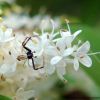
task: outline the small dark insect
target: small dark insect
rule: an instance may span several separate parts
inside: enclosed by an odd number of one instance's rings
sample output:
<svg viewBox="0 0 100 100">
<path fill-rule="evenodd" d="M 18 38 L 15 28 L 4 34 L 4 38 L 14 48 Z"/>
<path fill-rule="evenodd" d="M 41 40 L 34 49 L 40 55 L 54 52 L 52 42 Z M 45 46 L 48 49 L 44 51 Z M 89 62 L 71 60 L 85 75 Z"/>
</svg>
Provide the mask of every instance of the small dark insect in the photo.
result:
<svg viewBox="0 0 100 100">
<path fill-rule="evenodd" d="M 30 39 L 31 41 L 31 37 L 26 37 L 22 44 L 23 48 L 28 52 L 26 52 L 26 56 L 24 55 L 19 55 L 17 58 L 18 62 L 19 61 L 27 59 L 32 61 L 33 68 L 34 70 L 38 70 L 39 69 L 44 67 L 37 68 L 35 67 L 34 60 L 33 58 L 37 58 L 32 54 L 36 52 L 34 51 L 33 53 L 27 46 L 26 48 L 26 44 L 27 44 Z"/>
</svg>

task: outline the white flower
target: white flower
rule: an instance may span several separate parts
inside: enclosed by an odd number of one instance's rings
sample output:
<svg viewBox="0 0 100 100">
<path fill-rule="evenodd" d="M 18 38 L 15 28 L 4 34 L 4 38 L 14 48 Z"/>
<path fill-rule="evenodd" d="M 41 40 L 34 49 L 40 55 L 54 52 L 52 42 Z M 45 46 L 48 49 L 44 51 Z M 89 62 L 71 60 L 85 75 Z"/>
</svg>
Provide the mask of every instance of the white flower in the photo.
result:
<svg viewBox="0 0 100 100">
<path fill-rule="evenodd" d="M 54 34 L 54 23 L 52 19 L 51 21 L 52 25 L 52 29 L 51 33 L 45 32 L 44 33 L 44 28 L 42 28 L 42 35 L 37 34 L 39 33 L 33 32 L 33 34 L 34 34 L 32 38 L 32 41 L 30 41 L 27 43 L 27 47 L 28 47 L 32 50 L 36 51 L 37 56 L 41 57 L 43 54 L 43 53 L 47 53 L 50 48 L 51 46 L 52 48 L 51 44 L 52 45 L 53 40 L 59 33 L 58 32 Z M 51 55 L 52 55 L 52 54 L 51 53 Z"/>
<path fill-rule="evenodd" d="M 82 31 L 83 30 L 79 30 L 72 34 L 70 31 L 64 30 L 65 31 L 61 30 L 60 33 L 63 38 L 70 36 L 73 36 L 73 39 L 77 38 L 75 37 L 78 36 Z"/>
<path fill-rule="evenodd" d="M 6 29 L 0 28 L 0 43 L 5 43 L 10 41 L 14 39 L 14 37 L 12 37 L 12 29 L 8 28 Z"/>
<path fill-rule="evenodd" d="M 34 97 L 35 97 L 35 92 L 31 89 L 35 88 L 34 89 L 36 88 L 37 93 L 39 93 L 38 90 L 40 91 L 39 85 L 37 85 L 37 82 L 40 82 L 40 79 L 44 79 L 48 76 L 53 74 L 56 72 L 58 76 L 60 79 L 65 81 L 64 76 L 66 73 L 66 67 L 71 67 L 67 65 L 71 64 L 70 63 L 74 65 L 75 70 L 78 70 L 79 66 L 79 63 L 81 63 L 87 67 L 89 67 L 92 65 L 92 61 L 89 55 L 100 53 L 100 52 L 94 53 L 88 53 L 88 52 L 90 48 L 90 44 L 88 41 L 79 47 L 80 43 L 81 44 L 80 40 L 77 45 L 72 45 L 73 40 L 80 34 L 81 30 L 76 31 L 73 35 L 67 22 L 68 30 L 68 31 L 59 30 L 56 34 L 54 30 L 55 28 L 55 23 L 47 18 L 47 23 L 45 24 L 42 23 L 40 27 L 42 28 L 42 34 L 34 32 L 34 34 L 32 35 L 19 33 L 21 32 L 15 33 L 15 34 L 14 38 L 12 35 L 12 29 L 7 28 L 3 27 L 0 27 L 0 71 L 1 79 L 0 85 L 3 87 L 0 91 L 4 91 L 4 94 L 8 93 L 8 95 L 15 97 L 12 99 L 17 100 L 28 100 Z M 21 28 L 21 27 L 26 25 L 27 28 L 31 28 L 32 25 L 36 27 L 39 23 L 40 25 L 39 21 L 41 18 L 41 16 L 35 17 L 37 18 L 34 17 L 32 22 L 32 17 L 31 19 L 26 16 L 19 17 L 14 15 L 12 20 L 8 20 L 9 24 L 13 21 L 15 21 L 11 24 L 16 24 L 15 29 Z M 24 48 L 22 44 L 27 36 L 32 38 L 27 42 L 25 46 L 29 48 L 32 51 L 35 68 L 42 68 L 34 71 L 32 67 L 34 65 L 33 64 L 31 59 L 28 59 L 27 54 L 28 51 Z M 46 32 L 44 31 L 45 27 L 51 29 L 52 26 L 52 28 L 51 32 Z M 20 23 L 18 23 L 16 19 L 19 19 Z M 16 60 L 19 56 L 20 61 Z M 49 25 L 50 20 L 52 25 Z M 29 27 L 27 23 L 31 24 L 29 25 Z M 6 84 L 2 84 L 3 82 Z M 18 89 L 17 91 L 16 93 L 16 89 Z M 23 20 L 20 19 L 23 18 Z M 8 91 L 11 90 L 11 92 Z M 5 78 L 4 80 L 2 79 Z"/>
<path fill-rule="evenodd" d="M 5 46 L 3 47 L 2 47 L 0 52 L 2 52 L 3 60 L 0 66 L 0 74 L 9 75 L 10 75 L 16 71 L 16 64 L 17 66 L 16 58 L 13 56 L 12 55 L 10 51 L 9 50 L 10 46 L 9 48 Z"/>
<path fill-rule="evenodd" d="M 54 51 L 54 48 L 52 52 L 56 52 L 57 55 L 52 58 L 51 60 L 51 64 L 54 65 L 61 61 L 62 60 L 63 60 L 67 57 L 73 53 L 73 48 L 66 48 L 66 46 L 63 40 L 61 38 L 58 42 L 57 40 L 56 46 L 54 47 L 56 47 L 56 51 Z"/>
<path fill-rule="evenodd" d="M 29 90 L 25 91 L 23 88 L 19 88 L 16 93 L 16 96 L 14 96 L 13 100 L 28 100 L 34 97 L 35 92 L 33 91 L 35 90 Z"/>
<path fill-rule="evenodd" d="M 50 16 L 47 15 L 46 17 L 45 15 L 43 19 L 45 20 L 42 20 L 41 24 L 39 26 L 40 28 L 44 30 L 44 29 L 48 30 L 46 29 L 51 29 L 50 20 L 51 19 Z"/>
<path fill-rule="evenodd" d="M 85 43 L 78 48 L 74 54 L 74 58 L 75 56 L 74 61 L 74 66 L 75 70 L 78 70 L 79 66 L 79 62 L 83 64 L 83 65 L 87 67 L 91 67 L 92 63 L 92 61 L 90 57 L 87 55 L 89 54 L 87 54 L 90 48 L 90 44 L 89 41 L 86 41 Z"/>
<path fill-rule="evenodd" d="M 44 27 L 46 20 L 43 20 L 42 23 L 43 24 L 41 28 L 42 32 L 42 35 L 45 35 L 47 39 L 51 41 L 51 40 L 55 41 L 53 40 L 59 33 L 60 32 L 54 33 L 55 25 L 54 21 L 51 19 L 50 21 L 52 25 L 52 31 L 50 33 L 46 32 L 44 32 L 45 27 L 44 29 Z"/>
<path fill-rule="evenodd" d="M 15 39 L 10 42 L 8 42 L 4 45 L 2 45 L 0 51 L 2 54 L 3 55 L 1 55 L 3 59 L 1 64 L 0 67 L 0 74 L 9 75 L 7 76 L 12 75 L 13 75 L 16 70 L 17 64 L 17 58 L 16 60 L 17 56 L 21 54 L 22 43 L 21 42 L 23 38 L 24 37 L 20 34 L 19 34 L 15 36 Z"/>
<path fill-rule="evenodd" d="M 56 64 L 54 65 L 53 66 L 50 62 L 51 58 L 50 57 L 46 57 L 44 62 L 44 66 L 45 72 L 47 76 L 50 75 L 51 75 L 55 72 L 56 72 L 58 76 L 61 80 L 65 80 L 63 76 L 64 74 L 65 76 L 66 70 L 65 71 L 66 63 L 62 60 Z"/>
<path fill-rule="evenodd" d="M 73 34 L 72 34 L 68 23 L 67 22 L 68 31 L 66 30 L 61 30 L 60 33 L 61 37 L 63 38 L 66 43 L 67 47 L 71 47 L 71 44 L 74 39 L 80 34 L 82 30 L 79 30 L 77 31 Z"/>
<path fill-rule="evenodd" d="M 11 14 L 4 19 L 4 24 L 6 24 L 8 28 L 9 27 L 10 27 L 14 29 L 14 30 L 22 28 L 28 19 L 27 17 L 20 16 L 15 14 Z M 18 21 L 19 21 L 19 22 L 18 23 Z"/>
<path fill-rule="evenodd" d="M 58 75 L 60 79 L 64 80 L 63 75 L 64 75 L 66 71 L 65 68 L 67 63 L 65 62 L 67 61 L 65 61 L 68 56 L 72 54 L 73 50 L 73 48 L 66 48 L 66 46 L 62 39 L 59 39 L 59 41 L 57 41 L 55 48 L 52 48 L 51 50 L 51 54 L 55 54 L 51 56 L 53 56 L 51 59 L 50 64 L 53 66 L 49 66 L 53 68 L 51 69 L 54 70 L 53 73 L 56 69 Z"/>
<path fill-rule="evenodd" d="M 0 74 L 9 75 L 11 75 L 11 73 L 14 73 L 16 69 L 16 62 L 13 62 L 9 63 L 5 63 L 0 66 Z"/>
</svg>

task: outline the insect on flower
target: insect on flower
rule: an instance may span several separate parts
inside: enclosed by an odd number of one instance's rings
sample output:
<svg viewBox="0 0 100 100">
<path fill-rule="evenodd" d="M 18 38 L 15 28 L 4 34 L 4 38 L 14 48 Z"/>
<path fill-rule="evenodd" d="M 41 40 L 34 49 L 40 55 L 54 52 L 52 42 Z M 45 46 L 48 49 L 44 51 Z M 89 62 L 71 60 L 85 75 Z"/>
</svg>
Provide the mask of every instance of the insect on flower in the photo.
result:
<svg viewBox="0 0 100 100">
<path fill-rule="evenodd" d="M 18 62 L 19 61 L 27 59 L 32 61 L 32 65 L 34 70 L 39 70 L 37 69 L 43 68 L 43 66 L 39 68 L 36 68 L 36 67 L 34 63 L 34 59 L 32 59 L 37 57 L 35 56 L 34 55 L 35 51 L 31 52 L 33 51 L 27 47 L 26 48 L 26 44 L 27 44 L 29 40 L 31 40 L 32 37 L 26 37 L 24 41 L 22 43 L 23 48 L 27 51 L 26 54 L 27 55 L 19 55 L 17 58 Z M 35 37 L 35 36 L 34 35 L 34 37 Z"/>
</svg>

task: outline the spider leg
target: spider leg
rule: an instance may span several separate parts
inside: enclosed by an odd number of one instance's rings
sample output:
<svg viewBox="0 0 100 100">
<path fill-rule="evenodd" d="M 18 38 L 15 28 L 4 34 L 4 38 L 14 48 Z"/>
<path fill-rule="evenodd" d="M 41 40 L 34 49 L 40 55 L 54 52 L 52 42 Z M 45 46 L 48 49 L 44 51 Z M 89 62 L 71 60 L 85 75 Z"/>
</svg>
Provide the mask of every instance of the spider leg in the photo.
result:
<svg viewBox="0 0 100 100">
<path fill-rule="evenodd" d="M 28 47 L 24 46 L 24 47 L 26 50 L 31 52 L 31 51 Z"/>
<path fill-rule="evenodd" d="M 38 69 L 44 68 L 45 61 L 44 60 L 44 55 L 43 57 L 42 66 Z"/>
<path fill-rule="evenodd" d="M 26 37 L 22 44 L 24 47 L 27 43 L 31 38 L 32 37 L 30 37 Z"/>
<path fill-rule="evenodd" d="M 26 46 L 27 42 L 31 39 L 32 41 L 32 38 L 30 37 L 26 37 L 24 41 L 22 43 L 23 48 L 27 50 L 28 52 L 27 53 L 31 54 L 36 52 L 34 50 L 33 52 L 27 47 Z M 30 67 L 29 60 L 32 60 L 31 61 L 32 65 L 34 70 L 36 70 L 40 69 L 44 67 L 44 57 L 43 60 L 43 64 L 40 68 L 36 68 L 35 63 L 34 65 L 34 61 L 33 57 L 35 56 L 31 55 L 34 56 L 30 59 L 30 58 L 28 60 L 28 64 Z M 37 37 L 39 39 L 37 35 L 36 35 L 32 37 Z M 24 64 L 25 66 L 26 61 Z M 28 57 L 28 54 L 27 55 Z"/>
<path fill-rule="evenodd" d="M 44 68 L 44 62 L 45 64 L 44 59 L 43 57 L 42 63 L 36 68 L 34 69 L 38 69 L 36 70 Z"/>
<path fill-rule="evenodd" d="M 34 70 L 38 70 L 38 68 L 35 68 L 35 66 L 33 58 L 31 59 L 32 63 L 32 66 Z M 29 58 L 28 61 L 28 65 L 31 67 L 29 63 Z"/>
<path fill-rule="evenodd" d="M 32 61 L 33 69 L 36 70 L 38 70 L 38 68 L 35 68 L 35 66 L 33 58 L 31 59 Z"/>
<path fill-rule="evenodd" d="M 22 46 L 28 51 L 32 51 L 27 47 L 26 46 L 27 42 L 32 38 L 30 37 L 26 37 L 22 44 Z"/>
</svg>

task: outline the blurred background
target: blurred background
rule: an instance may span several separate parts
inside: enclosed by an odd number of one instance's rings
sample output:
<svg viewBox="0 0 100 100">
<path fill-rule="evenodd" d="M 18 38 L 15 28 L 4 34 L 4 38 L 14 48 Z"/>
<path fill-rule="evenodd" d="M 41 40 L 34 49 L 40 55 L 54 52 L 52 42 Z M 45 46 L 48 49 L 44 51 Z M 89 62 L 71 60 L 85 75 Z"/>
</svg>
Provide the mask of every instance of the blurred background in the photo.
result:
<svg viewBox="0 0 100 100">
<path fill-rule="evenodd" d="M 26 29 L 22 27 L 27 27 L 28 31 L 33 30 L 31 29 L 37 30 L 37 28 L 35 28 L 39 26 L 41 20 L 51 18 L 55 20 L 58 26 L 57 25 L 57 29 L 63 27 L 61 28 L 66 28 L 66 23 L 65 25 L 64 21 L 66 17 L 70 22 L 70 26 L 73 33 L 79 29 L 81 29 L 83 30 L 80 36 L 79 37 L 83 42 L 87 40 L 89 40 L 91 44 L 91 52 L 96 52 L 100 51 L 100 0 L 53 0 L 0 0 L 0 16 L 3 16 L 8 23 L 10 23 L 8 26 L 12 27 L 13 26 L 15 29 L 15 31 L 18 30 Z M 66 99 L 70 100 L 74 100 L 76 96 L 77 97 L 83 97 L 75 100 L 95 100 L 95 99 L 100 97 L 100 55 L 93 55 L 95 56 L 91 56 L 93 61 L 93 64 L 91 68 L 87 68 L 81 65 L 80 66 L 80 70 L 76 72 L 75 72 L 73 68 L 68 68 L 65 77 L 68 81 L 68 82 L 69 83 L 65 84 L 58 79 L 57 79 L 51 87 L 50 89 L 43 91 L 41 95 L 40 96 L 41 99 L 39 100 L 66 100 Z M 31 20 L 28 19 L 28 22 L 26 22 L 27 18 L 24 16 L 28 16 Z M 10 25 L 12 21 L 14 25 L 11 26 Z M 23 22 L 20 21 L 24 20 L 23 21 Z M 22 26 L 19 25 L 23 24 L 22 25 Z M 19 18 L 20 20 L 17 19 Z M 53 81 L 48 81 L 51 82 Z M 15 24 L 15 28 L 14 26 Z"/>
</svg>

